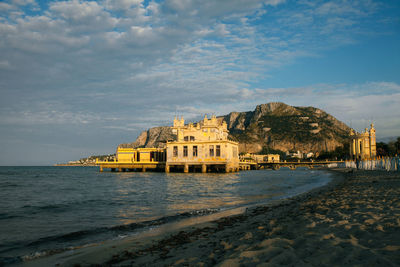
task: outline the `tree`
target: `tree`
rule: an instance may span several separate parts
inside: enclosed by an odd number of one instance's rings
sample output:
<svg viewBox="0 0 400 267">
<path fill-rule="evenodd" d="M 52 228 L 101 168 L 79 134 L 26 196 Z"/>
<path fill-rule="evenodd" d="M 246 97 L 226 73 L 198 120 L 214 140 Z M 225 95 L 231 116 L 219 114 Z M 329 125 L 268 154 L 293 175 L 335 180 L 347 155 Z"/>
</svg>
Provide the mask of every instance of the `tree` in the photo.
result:
<svg viewBox="0 0 400 267">
<path fill-rule="evenodd" d="M 391 141 L 393 142 L 389 142 L 388 147 L 388 152 L 389 156 L 395 156 L 397 154 L 396 143 L 395 141 Z"/>
<path fill-rule="evenodd" d="M 336 147 L 334 151 L 329 151 L 331 152 L 326 151 L 321 153 L 318 157 L 318 159 L 323 160 L 341 160 L 349 158 L 349 143 L 346 143 L 341 146 Z"/>
<path fill-rule="evenodd" d="M 388 144 L 387 144 L 383 142 L 379 142 L 377 143 L 376 144 L 377 156 L 388 156 L 389 154 L 389 148 Z"/>
<path fill-rule="evenodd" d="M 392 141 L 388 143 L 378 142 L 376 145 L 377 152 L 377 156 L 395 156 L 396 154 L 399 155 L 400 153 L 400 137 L 398 137 L 396 141 Z"/>
</svg>

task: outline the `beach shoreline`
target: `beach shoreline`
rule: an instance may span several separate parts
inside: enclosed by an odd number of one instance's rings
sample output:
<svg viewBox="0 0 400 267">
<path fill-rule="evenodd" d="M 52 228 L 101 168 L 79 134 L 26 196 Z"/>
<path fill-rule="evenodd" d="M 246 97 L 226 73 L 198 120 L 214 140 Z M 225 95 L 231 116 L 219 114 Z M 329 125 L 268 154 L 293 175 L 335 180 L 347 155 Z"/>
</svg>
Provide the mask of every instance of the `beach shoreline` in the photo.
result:
<svg viewBox="0 0 400 267">
<path fill-rule="evenodd" d="M 79 265 L 84 266 L 96 264 L 105 266 L 148 265 L 154 266 L 175 265 L 206 266 L 216 265 L 227 266 L 252 265 L 366 265 L 377 265 L 396 266 L 400 261 L 400 208 L 399 200 L 400 178 L 399 173 L 376 171 L 350 171 L 347 169 L 338 169 L 330 183 L 297 196 L 266 205 L 250 208 L 235 215 L 220 218 L 214 221 L 188 225 L 153 234 L 135 241 L 135 238 L 110 242 L 97 246 L 83 248 L 78 250 L 25 262 L 21 265 L 28 266 L 54 265 L 69 266 Z"/>
</svg>

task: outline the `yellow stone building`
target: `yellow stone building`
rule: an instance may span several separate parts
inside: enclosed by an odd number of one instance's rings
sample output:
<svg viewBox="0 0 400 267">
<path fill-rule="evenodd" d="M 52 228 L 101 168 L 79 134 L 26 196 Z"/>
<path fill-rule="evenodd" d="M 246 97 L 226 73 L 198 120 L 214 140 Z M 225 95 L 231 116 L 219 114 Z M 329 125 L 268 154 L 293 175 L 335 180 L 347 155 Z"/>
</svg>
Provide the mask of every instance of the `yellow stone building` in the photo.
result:
<svg viewBox="0 0 400 267">
<path fill-rule="evenodd" d="M 368 159 L 372 159 L 376 157 L 376 131 L 373 124 L 371 124 L 371 129 L 365 128 L 365 131 L 358 133 L 352 129 L 350 133 L 350 139 L 351 137 L 350 146 L 350 155 L 353 160 L 357 159 L 360 160 Z"/>
<path fill-rule="evenodd" d="M 100 161 L 96 158 L 96 165 L 100 165 L 100 169 L 101 173 L 104 169 L 111 169 L 111 171 L 128 171 L 141 170 L 144 172 L 148 169 L 162 171 L 160 170 L 164 170 L 165 166 L 166 157 L 165 148 L 126 148 L 118 146 L 116 152 L 116 157 L 112 161 L 108 160 L 104 161 Z"/>
<path fill-rule="evenodd" d="M 122 163 L 148 162 L 146 163 L 154 162 L 165 162 L 166 158 L 165 151 L 165 149 L 157 148 L 126 148 L 118 147 L 116 152 L 116 156 L 117 162 Z"/>
<path fill-rule="evenodd" d="M 167 163 L 166 161 L 165 171 L 169 172 L 171 168 L 183 168 L 185 173 L 190 170 L 201 169 L 202 172 L 207 172 L 207 168 L 218 171 L 222 170 L 226 172 L 239 171 L 238 143 L 228 139 L 228 132 L 227 125 L 225 121 L 220 122 L 214 115 L 209 120 L 206 115 L 203 120 L 196 124 L 190 123 L 186 125 L 183 118 L 179 119 L 175 118 L 173 123 L 172 130 L 177 137 L 177 141 L 167 141 L 166 146 Z"/>
</svg>

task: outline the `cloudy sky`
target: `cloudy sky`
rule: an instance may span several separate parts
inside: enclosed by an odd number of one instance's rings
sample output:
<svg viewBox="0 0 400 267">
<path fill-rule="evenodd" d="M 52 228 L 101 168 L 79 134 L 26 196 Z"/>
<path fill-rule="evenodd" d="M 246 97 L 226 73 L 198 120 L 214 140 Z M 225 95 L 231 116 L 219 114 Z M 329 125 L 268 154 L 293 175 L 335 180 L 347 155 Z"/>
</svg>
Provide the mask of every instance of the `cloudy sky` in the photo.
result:
<svg viewBox="0 0 400 267">
<path fill-rule="evenodd" d="M 205 113 L 223 115 L 233 111 L 250 111 L 258 104 L 278 101 L 297 106 L 312 106 L 321 108 L 357 130 L 363 130 L 372 120 L 376 125 L 378 137 L 400 136 L 400 1 L 348 0 L 329 1 L 287 0 L 134 0 L 70 1 L 0 0 L 0 165 L 43 165 L 72 160 L 91 155 L 113 153 L 118 143 L 133 142 L 142 130 L 155 126 L 170 125 L 175 114 L 183 115 L 187 120 L 194 120 Z"/>
</svg>

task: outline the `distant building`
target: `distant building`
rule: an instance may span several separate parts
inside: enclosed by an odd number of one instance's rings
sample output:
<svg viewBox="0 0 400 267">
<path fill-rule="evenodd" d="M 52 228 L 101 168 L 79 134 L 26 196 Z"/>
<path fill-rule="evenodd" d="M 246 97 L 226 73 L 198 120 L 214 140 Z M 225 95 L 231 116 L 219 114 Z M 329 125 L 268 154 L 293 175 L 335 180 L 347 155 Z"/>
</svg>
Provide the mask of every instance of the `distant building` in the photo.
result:
<svg viewBox="0 0 400 267">
<path fill-rule="evenodd" d="M 376 157 L 376 131 L 372 123 L 369 131 L 366 127 L 364 132 L 358 133 L 351 129 L 350 136 L 351 139 L 350 144 L 350 155 L 352 159 L 357 159 L 362 160 L 367 159 L 371 159 Z"/>
<path fill-rule="evenodd" d="M 202 172 L 206 172 L 208 168 L 215 170 L 222 170 L 226 172 L 238 171 L 239 167 L 238 143 L 228 139 L 228 132 L 227 125 L 225 121 L 220 122 L 214 115 L 209 120 L 206 115 L 203 120 L 196 124 L 190 123 L 186 125 L 183 118 L 179 119 L 175 118 L 173 123 L 172 130 L 177 137 L 177 141 L 168 141 L 166 144 L 167 163 L 164 171 L 169 172 L 171 168 L 179 168 L 183 166 L 185 173 L 192 169 L 201 169 Z"/>
<path fill-rule="evenodd" d="M 312 152 L 307 152 L 309 153 L 304 153 L 304 158 L 308 159 L 314 157 L 314 153 Z"/>
<path fill-rule="evenodd" d="M 279 162 L 280 160 L 280 155 L 278 154 L 266 154 L 262 155 L 258 154 L 250 154 L 248 153 L 241 156 L 240 155 L 240 159 L 244 161 L 249 160 L 259 163 L 264 162 Z"/>
<path fill-rule="evenodd" d="M 303 153 L 302 153 L 299 151 L 293 152 L 287 151 L 286 154 L 288 157 L 302 159 L 303 157 Z"/>
<path fill-rule="evenodd" d="M 268 155 L 264 155 L 264 161 L 267 162 L 279 162 L 280 160 L 280 155 L 278 154 L 266 154 Z"/>
</svg>

